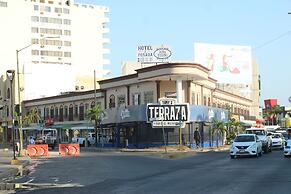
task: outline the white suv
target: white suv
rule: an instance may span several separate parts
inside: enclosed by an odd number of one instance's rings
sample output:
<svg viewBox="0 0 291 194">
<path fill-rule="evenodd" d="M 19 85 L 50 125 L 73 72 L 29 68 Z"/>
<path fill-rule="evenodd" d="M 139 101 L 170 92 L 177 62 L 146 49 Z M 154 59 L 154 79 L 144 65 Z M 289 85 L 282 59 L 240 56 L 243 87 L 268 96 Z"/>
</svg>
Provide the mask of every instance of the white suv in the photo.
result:
<svg viewBox="0 0 291 194">
<path fill-rule="evenodd" d="M 257 156 L 257 157 L 262 155 L 262 143 L 257 136 L 258 135 L 252 134 L 241 134 L 237 136 L 236 137 L 231 145 L 230 150 L 230 155 L 231 159 L 235 158 L 235 156 L 242 156 L 244 155 Z"/>
<path fill-rule="evenodd" d="M 247 128 L 246 130 L 246 134 L 253 134 L 257 135 L 258 139 L 262 141 L 262 145 L 264 153 L 271 152 L 272 150 L 272 137 L 270 133 L 268 134 L 267 130 L 264 128 Z"/>
</svg>

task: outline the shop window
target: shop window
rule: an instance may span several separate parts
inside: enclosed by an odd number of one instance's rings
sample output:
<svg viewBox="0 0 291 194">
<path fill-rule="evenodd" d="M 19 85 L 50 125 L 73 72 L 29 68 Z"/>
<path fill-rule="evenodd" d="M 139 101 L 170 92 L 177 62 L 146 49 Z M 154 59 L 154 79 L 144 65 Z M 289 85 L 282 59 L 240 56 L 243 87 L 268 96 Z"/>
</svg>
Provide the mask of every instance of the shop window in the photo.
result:
<svg viewBox="0 0 291 194">
<path fill-rule="evenodd" d="M 114 108 L 115 106 L 115 97 L 112 93 L 112 95 L 110 95 L 109 100 L 109 108 Z"/>
<path fill-rule="evenodd" d="M 69 116 L 68 114 L 69 118 L 69 121 L 73 121 L 73 106 L 74 105 L 70 104 L 69 109 Z"/>
</svg>

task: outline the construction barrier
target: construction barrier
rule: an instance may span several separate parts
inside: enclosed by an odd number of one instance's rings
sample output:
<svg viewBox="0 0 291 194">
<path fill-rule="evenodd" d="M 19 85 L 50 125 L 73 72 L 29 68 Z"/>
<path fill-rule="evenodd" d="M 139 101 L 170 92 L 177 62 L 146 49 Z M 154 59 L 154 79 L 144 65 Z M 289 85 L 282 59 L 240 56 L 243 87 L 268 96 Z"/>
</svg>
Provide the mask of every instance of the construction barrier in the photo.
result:
<svg viewBox="0 0 291 194">
<path fill-rule="evenodd" d="M 59 144 L 59 155 L 64 156 L 79 156 L 80 154 L 80 145 L 78 144 Z"/>
<path fill-rule="evenodd" d="M 31 145 L 27 145 L 27 153 L 29 157 L 37 157 L 48 156 L 48 144 L 29 144 Z"/>
</svg>

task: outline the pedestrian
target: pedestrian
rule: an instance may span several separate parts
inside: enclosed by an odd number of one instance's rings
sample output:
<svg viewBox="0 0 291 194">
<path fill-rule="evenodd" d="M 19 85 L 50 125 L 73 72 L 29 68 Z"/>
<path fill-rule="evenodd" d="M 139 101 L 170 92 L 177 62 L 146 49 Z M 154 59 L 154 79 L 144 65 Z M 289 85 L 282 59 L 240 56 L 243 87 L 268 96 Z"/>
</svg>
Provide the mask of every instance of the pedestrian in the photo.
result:
<svg viewBox="0 0 291 194">
<path fill-rule="evenodd" d="M 30 137 L 29 144 L 35 144 L 34 138 L 31 136 Z"/>
<path fill-rule="evenodd" d="M 200 140 L 201 138 L 200 133 L 198 129 L 198 127 L 196 127 L 196 130 L 194 132 L 194 138 L 196 146 L 197 147 L 201 146 L 200 145 Z"/>
</svg>

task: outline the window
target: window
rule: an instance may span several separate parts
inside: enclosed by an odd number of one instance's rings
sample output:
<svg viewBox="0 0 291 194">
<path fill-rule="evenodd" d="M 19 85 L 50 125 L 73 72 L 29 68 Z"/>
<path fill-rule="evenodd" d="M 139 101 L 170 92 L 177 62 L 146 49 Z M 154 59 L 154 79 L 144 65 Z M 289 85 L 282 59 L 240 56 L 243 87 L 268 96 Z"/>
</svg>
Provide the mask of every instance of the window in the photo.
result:
<svg viewBox="0 0 291 194">
<path fill-rule="evenodd" d="M 110 95 L 109 100 L 109 108 L 114 108 L 115 106 L 115 97 L 112 93 L 112 95 Z"/>
<path fill-rule="evenodd" d="M 95 103 L 94 100 L 91 104 L 91 108 L 95 107 Z"/>
<path fill-rule="evenodd" d="M 39 6 L 38 5 L 34 5 L 34 10 L 37 11 L 39 10 Z"/>
<path fill-rule="evenodd" d="M 64 41 L 64 46 L 71 46 L 71 42 L 69 41 Z"/>
<path fill-rule="evenodd" d="M 40 33 L 45 34 L 58 35 L 62 35 L 62 30 L 58 29 L 52 29 L 44 28 L 40 28 Z"/>
<path fill-rule="evenodd" d="M 40 0 L 40 3 L 45 3 L 45 0 Z"/>
<path fill-rule="evenodd" d="M 67 25 L 71 25 L 71 20 L 67 19 L 64 19 L 64 24 Z"/>
<path fill-rule="evenodd" d="M 57 122 L 59 115 L 59 111 L 58 107 L 55 107 L 55 117 L 54 117 Z"/>
<path fill-rule="evenodd" d="M 119 107 L 122 106 L 126 106 L 125 99 L 125 95 L 119 95 L 117 98 L 118 105 Z"/>
<path fill-rule="evenodd" d="M 64 35 L 69 36 L 71 35 L 71 31 L 69 30 L 64 30 Z"/>
<path fill-rule="evenodd" d="M 140 105 L 140 94 L 137 93 L 132 95 L 132 99 L 133 105 Z"/>
<path fill-rule="evenodd" d="M 71 57 L 71 52 L 64 52 L 64 57 Z"/>
<path fill-rule="evenodd" d="M 45 108 L 45 119 L 48 119 L 49 117 L 49 108 L 47 108 L 49 107 Z"/>
<path fill-rule="evenodd" d="M 63 113 L 63 106 L 61 104 L 59 111 L 59 121 L 63 121 L 64 120 L 63 117 L 64 116 Z"/>
<path fill-rule="evenodd" d="M 38 44 L 39 43 L 38 39 L 32 39 L 31 43 L 34 44 Z"/>
<path fill-rule="evenodd" d="M 51 7 L 47 6 L 45 6 L 45 11 L 47 12 L 51 12 Z"/>
<path fill-rule="evenodd" d="M 79 120 L 84 120 L 84 105 L 85 104 L 81 103 L 79 109 Z"/>
<path fill-rule="evenodd" d="M 56 6 L 55 11 L 55 13 L 62 13 L 62 8 L 57 8 Z"/>
<path fill-rule="evenodd" d="M 89 104 L 87 102 L 85 105 L 85 116 L 87 116 L 87 113 L 89 108 Z"/>
<path fill-rule="evenodd" d="M 69 11 L 71 10 L 64 8 L 63 9 L 63 13 L 68 14 L 69 14 Z"/>
<path fill-rule="evenodd" d="M 73 121 L 73 106 L 74 105 L 70 104 L 69 109 L 69 121 Z"/>
<path fill-rule="evenodd" d="M 0 7 L 7 7 L 7 2 L 0 1 Z"/>
<path fill-rule="evenodd" d="M 39 17 L 37 16 L 31 16 L 31 21 L 35 22 L 39 22 Z"/>
<path fill-rule="evenodd" d="M 62 57 L 62 52 L 60 51 L 48 51 L 44 50 L 40 52 L 40 55 L 43 56 L 47 56 L 58 57 Z"/>
<path fill-rule="evenodd" d="M 53 4 L 53 1 L 48 1 L 49 4 Z"/>
<path fill-rule="evenodd" d="M 145 104 L 149 103 L 153 103 L 154 102 L 153 97 L 153 91 L 146 91 L 148 92 L 144 92 L 144 102 Z"/>
<path fill-rule="evenodd" d="M 205 107 L 207 102 L 206 101 L 206 96 L 204 96 L 203 99 L 203 104 Z"/>
<path fill-rule="evenodd" d="M 50 110 L 50 118 L 54 118 L 54 107 L 52 106 Z"/>
<path fill-rule="evenodd" d="M 38 33 L 38 28 L 36 27 L 32 27 L 31 30 L 32 33 Z"/>
<path fill-rule="evenodd" d="M 64 116 L 67 120 L 68 116 L 68 106 L 65 106 L 64 111 Z"/>
<path fill-rule="evenodd" d="M 39 51 L 37 50 L 33 50 L 31 51 L 32 55 L 39 55 Z"/>
<path fill-rule="evenodd" d="M 75 105 L 74 110 L 74 116 L 77 117 L 78 117 L 78 105 Z"/>
<path fill-rule="evenodd" d="M 197 102 L 196 105 L 199 105 L 199 94 L 198 92 L 196 99 Z"/>
</svg>

